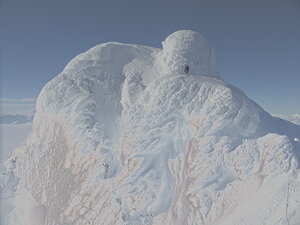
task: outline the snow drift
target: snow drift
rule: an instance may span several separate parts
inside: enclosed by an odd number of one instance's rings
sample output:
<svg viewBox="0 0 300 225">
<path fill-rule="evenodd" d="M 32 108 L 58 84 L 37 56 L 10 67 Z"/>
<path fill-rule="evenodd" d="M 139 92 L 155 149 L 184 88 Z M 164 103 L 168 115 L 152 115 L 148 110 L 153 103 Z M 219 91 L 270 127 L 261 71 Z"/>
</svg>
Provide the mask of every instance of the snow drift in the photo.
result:
<svg viewBox="0 0 300 225">
<path fill-rule="evenodd" d="M 162 49 L 110 42 L 96 46 L 73 59 L 60 74 L 44 87 L 38 98 L 32 132 L 23 145 L 17 149 L 11 159 L 2 164 L 1 172 L 2 224 L 27 225 L 40 224 L 63 225 L 104 224 L 153 225 L 163 224 L 218 225 L 300 225 L 300 179 L 299 166 L 300 148 L 299 144 L 300 126 L 271 116 L 238 89 L 220 79 L 215 68 L 214 51 L 200 34 L 192 31 L 177 31 L 165 39 Z M 191 71 L 186 76 L 183 71 L 185 65 L 189 65 Z M 25 203 L 31 207 L 24 207 Z"/>
</svg>

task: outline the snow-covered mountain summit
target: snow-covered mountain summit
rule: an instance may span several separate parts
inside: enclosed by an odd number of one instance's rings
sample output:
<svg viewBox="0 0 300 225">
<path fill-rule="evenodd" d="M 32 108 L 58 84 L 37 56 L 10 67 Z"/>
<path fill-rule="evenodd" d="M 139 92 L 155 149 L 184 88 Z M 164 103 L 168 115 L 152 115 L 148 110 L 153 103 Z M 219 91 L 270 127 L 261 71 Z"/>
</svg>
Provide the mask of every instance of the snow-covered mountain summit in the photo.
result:
<svg viewBox="0 0 300 225">
<path fill-rule="evenodd" d="M 60 225 L 110 224 L 147 225 L 155 224 L 236 225 L 300 225 L 300 180 L 299 166 L 300 148 L 299 144 L 300 126 L 273 117 L 246 96 L 242 91 L 219 79 L 215 66 L 214 51 L 199 33 L 191 31 L 178 31 L 166 38 L 161 49 L 110 42 L 96 46 L 74 58 L 61 73 L 44 87 L 38 98 L 32 132 L 26 141 L 2 167 L 1 189 L 5 214 L 2 219 L 4 224 L 25 225 L 55 224 Z M 184 68 L 188 64 L 190 73 L 184 74 Z M 24 209 L 24 203 L 31 206 Z"/>
</svg>

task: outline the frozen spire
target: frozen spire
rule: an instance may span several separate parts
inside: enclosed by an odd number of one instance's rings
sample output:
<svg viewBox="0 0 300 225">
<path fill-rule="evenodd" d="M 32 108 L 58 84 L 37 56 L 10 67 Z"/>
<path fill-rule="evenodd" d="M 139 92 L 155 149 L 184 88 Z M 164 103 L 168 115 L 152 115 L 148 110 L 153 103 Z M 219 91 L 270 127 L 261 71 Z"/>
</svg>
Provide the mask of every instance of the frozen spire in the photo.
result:
<svg viewBox="0 0 300 225">
<path fill-rule="evenodd" d="M 215 55 L 213 50 L 205 39 L 200 33 L 188 30 L 181 30 L 175 32 L 167 37 L 165 41 L 162 42 L 163 48 L 163 52 L 162 56 L 165 64 L 164 67 L 164 72 L 170 74 L 184 74 L 184 69 L 187 64 L 189 67 L 189 74 L 206 76 L 213 77 L 218 77 L 215 67 Z"/>
</svg>

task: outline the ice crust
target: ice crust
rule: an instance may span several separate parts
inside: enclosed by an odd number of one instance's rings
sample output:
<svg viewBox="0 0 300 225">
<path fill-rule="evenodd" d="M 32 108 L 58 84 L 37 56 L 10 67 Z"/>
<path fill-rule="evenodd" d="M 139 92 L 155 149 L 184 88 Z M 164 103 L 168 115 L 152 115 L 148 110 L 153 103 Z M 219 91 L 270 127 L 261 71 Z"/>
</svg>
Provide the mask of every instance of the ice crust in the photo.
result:
<svg viewBox="0 0 300 225">
<path fill-rule="evenodd" d="M 44 87 L 38 98 L 32 132 L 24 144 L 17 149 L 11 159 L 6 161 L 1 168 L 1 198 L 6 202 L 2 206 L 1 224 L 28 225 L 38 224 L 65 225 L 101 224 L 154 225 L 227 225 L 300 225 L 300 202 L 299 143 L 294 138 L 300 138 L 300 126 L 273 117 L 246 96 L 243 92 L 220 79 L 215 67 L 214 51 L 199 33 L 191 31 L 177 31 L 165 39 L 162 49 L 110 42 L 96 46 L 74 58 L 61 73 Z M 187 63 L 190 67 L 189 74 L 184 74 L 184 67 Z M 24 203 L 31 206 L 22 211 Z"/>
</svg>

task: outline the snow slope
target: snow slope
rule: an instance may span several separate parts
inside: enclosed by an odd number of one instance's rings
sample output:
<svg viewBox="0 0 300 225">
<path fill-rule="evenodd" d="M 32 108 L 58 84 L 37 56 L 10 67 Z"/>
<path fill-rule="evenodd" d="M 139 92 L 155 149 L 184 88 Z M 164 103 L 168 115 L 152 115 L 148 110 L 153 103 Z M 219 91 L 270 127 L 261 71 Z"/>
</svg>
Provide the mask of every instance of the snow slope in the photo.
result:
<svg viewBox="0 0 300 225">
<path fill-rule="evenodd" d="M 37 224 L 66 225 L 101 224 L 156 225 L 160 224 L 171 225 L 179 224 L 204 225 L 300 225 L 300 178 L 299 168 L 300 146 L 297 140 L 300 136 L 300 126 L 278 118 L 274 118 L 246 96 L 242 91 L 221 80 L 216 72 L 215 66 L 214 51 L 200 34 L 192 31 L 177 31 L 165 39 L 162 49 L 110 42 L 96 46 L 73 59 L 60 74 L 44 87 L 38 98 L 32 132 L 24 144 L 17 149 L 11 159 L 2 164 L 1 171 L 2 224 L 27 225 Z M 183 70 L 187 63 L 190 67 L 189 75 L 184 75 Z"/>
</svg>

